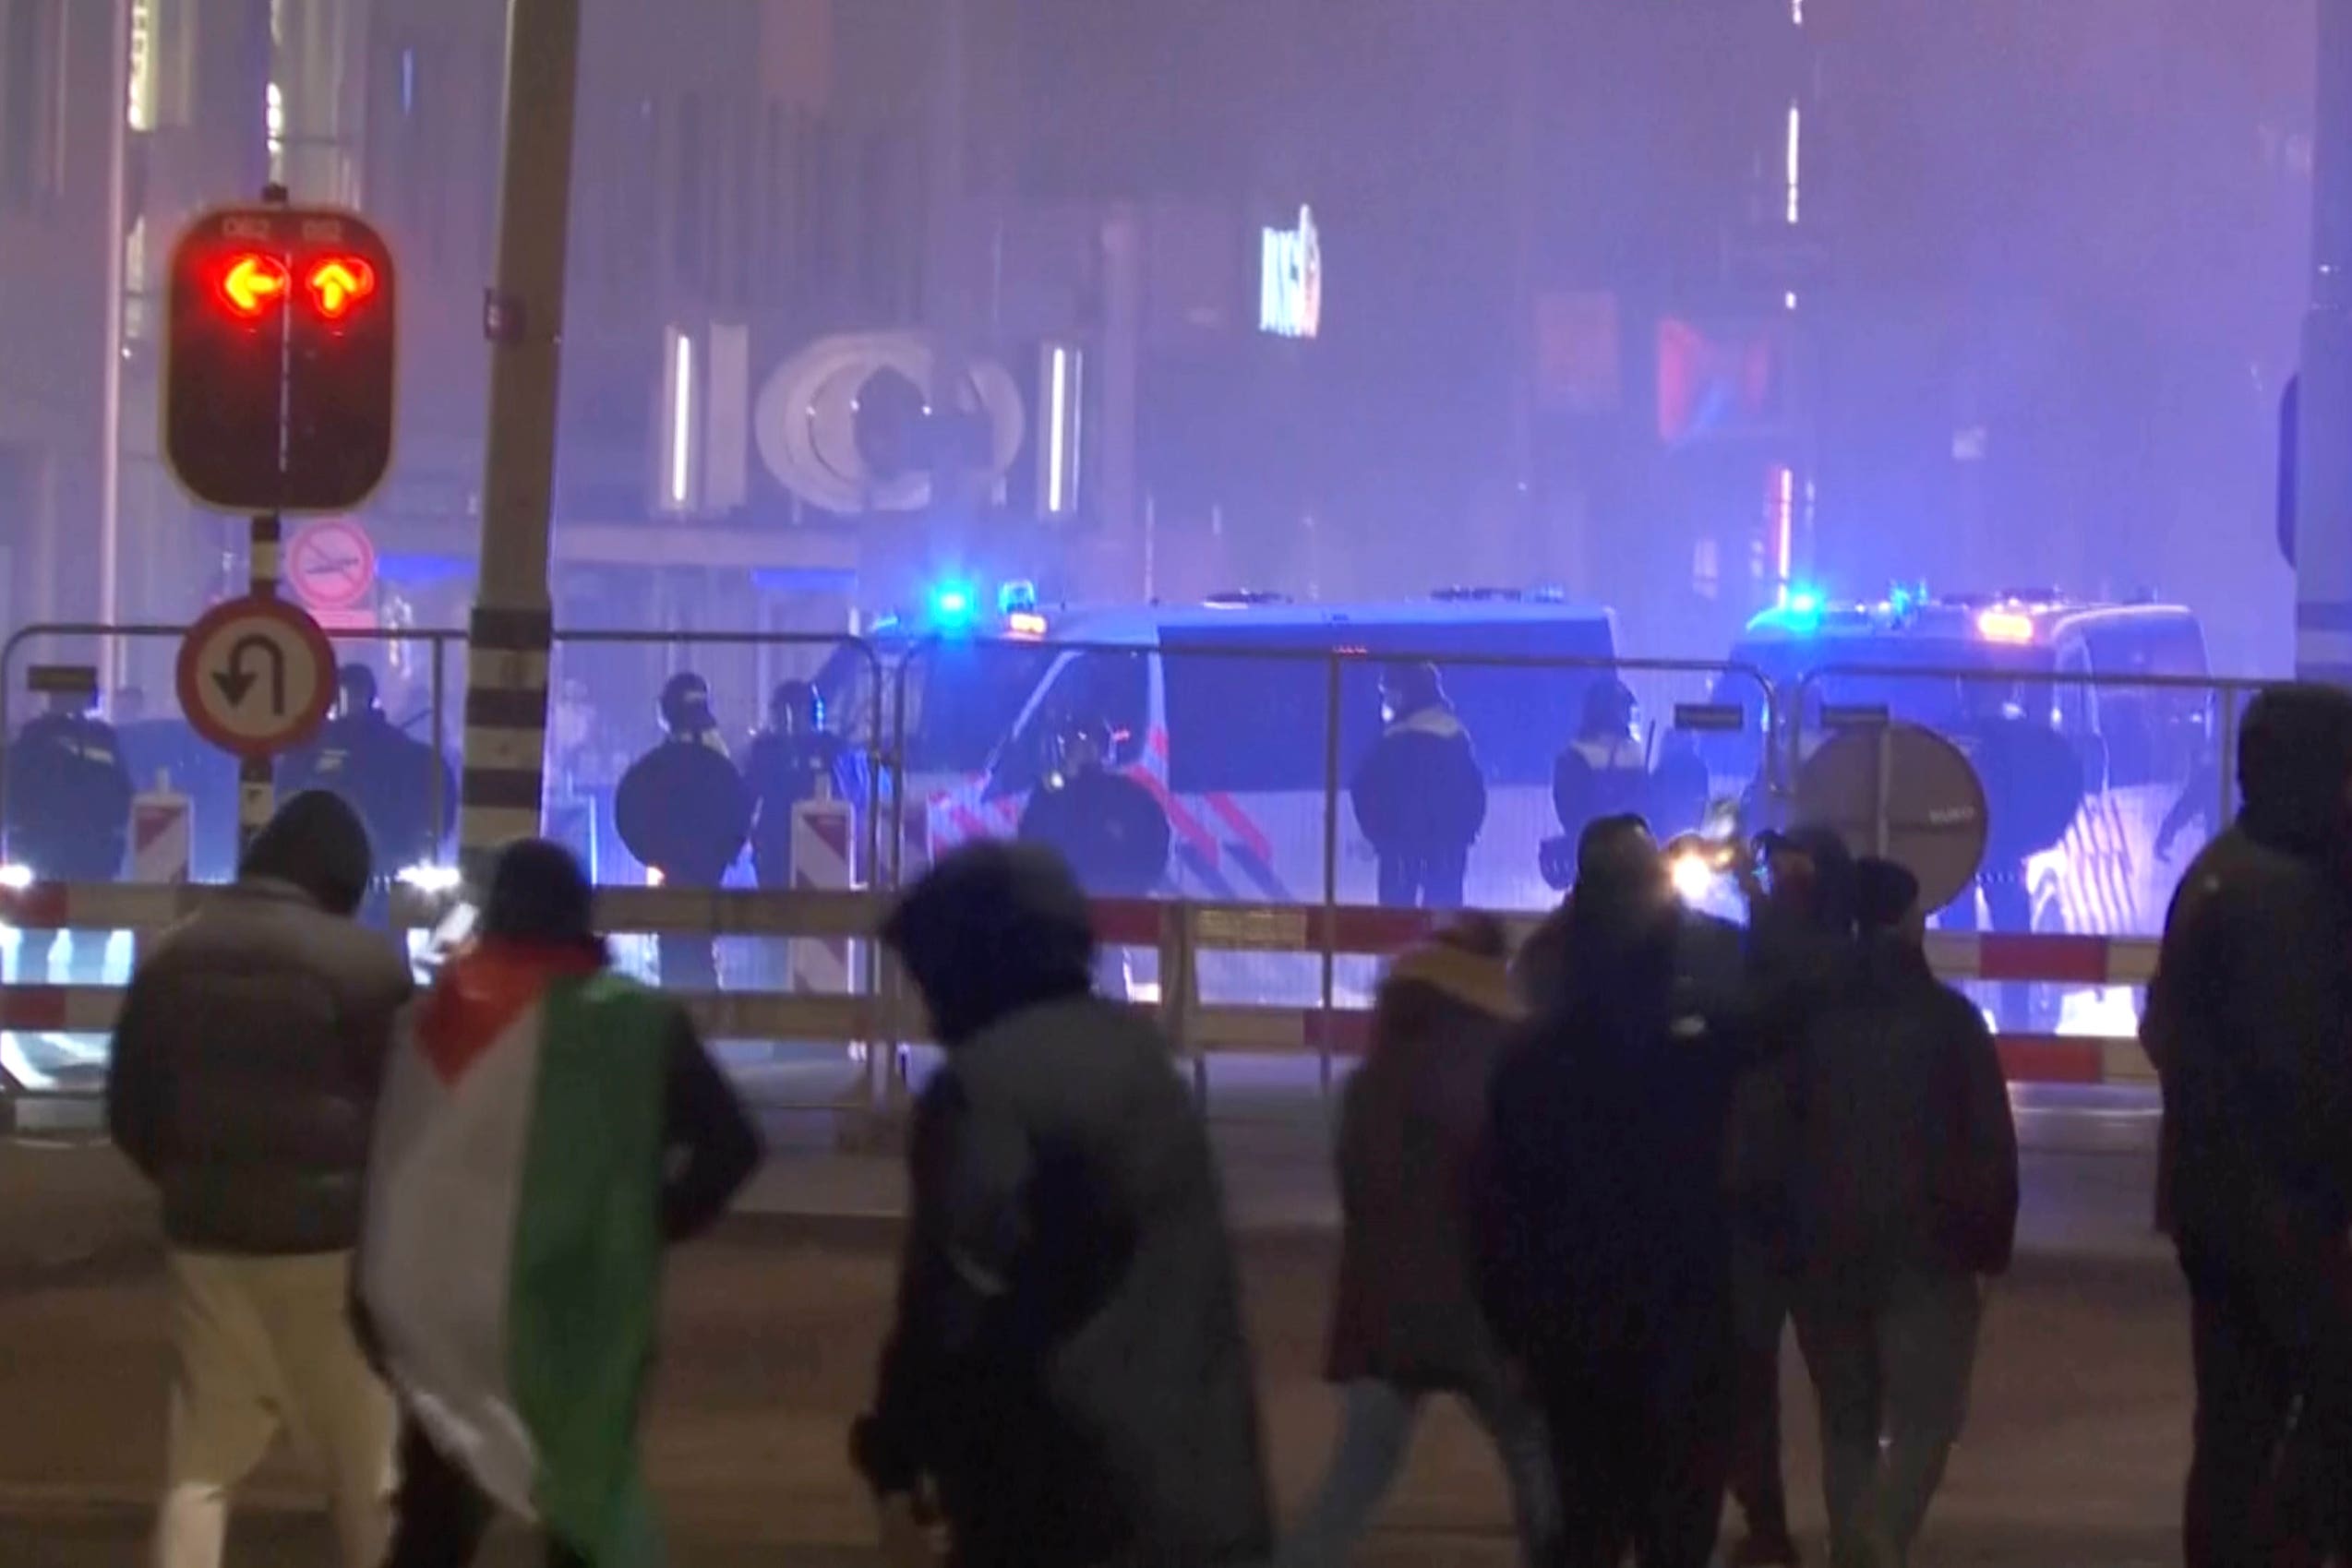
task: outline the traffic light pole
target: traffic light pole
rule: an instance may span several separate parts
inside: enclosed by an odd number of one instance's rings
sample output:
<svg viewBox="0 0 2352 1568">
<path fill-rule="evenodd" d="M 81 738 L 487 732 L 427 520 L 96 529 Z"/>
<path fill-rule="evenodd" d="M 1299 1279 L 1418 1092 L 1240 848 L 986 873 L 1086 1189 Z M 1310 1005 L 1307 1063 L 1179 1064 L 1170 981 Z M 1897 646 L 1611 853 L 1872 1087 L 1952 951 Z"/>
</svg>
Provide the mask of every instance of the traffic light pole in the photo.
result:
<svg viewBox="0 0 2352 1568">
<path fill-rule="evenodd" d="M 552 628 L 548 578 L 552 497 L 581 6 L 580 0 L 510 0 L 498 254 L 485 322 L 492 355 L 477 597 L 471 621 L 460 818 L 461 862 L 469 881 L 479 887 L 499 845 L 540 832 Z"/>
<path fill-rule="evenodd" d="M 2318 87 L 2313 178 L 2313 269 L 2310 305 L 2303 326 L 2296 449 L 2297 662 L 2299 677 L 2352 686 L 2352 0 L 2318 0 Z"/>
<path fill-rule="evenodd" d="M 274 759 L 269 755 L 242 757 L 239 767 L 238 813 L 240 857 L 271 820 L 275 808 Z M 250 525 L 248 570 L 250 597 L 274 601 L 280 587 L 282 522 L 279 513 L 254 516 Z"/>
</svg>

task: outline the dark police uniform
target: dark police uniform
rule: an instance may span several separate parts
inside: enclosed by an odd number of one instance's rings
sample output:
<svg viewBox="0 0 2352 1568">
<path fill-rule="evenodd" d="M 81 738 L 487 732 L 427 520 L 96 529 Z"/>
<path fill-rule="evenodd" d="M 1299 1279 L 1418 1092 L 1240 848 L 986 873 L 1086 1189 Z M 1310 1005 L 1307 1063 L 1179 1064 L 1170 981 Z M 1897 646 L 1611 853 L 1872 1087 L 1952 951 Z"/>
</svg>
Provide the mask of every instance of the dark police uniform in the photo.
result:
<svg viewBox="0 0 2352 1568">
<path fill-rule="evenodd" d="M 117 735 L 108 724 L 85 714 L 52 712 L 27 724 L 7 753 L 8 854 L 43 880 L 109 882 L 119 880 L 126 849 L 132 785 Z"/>
<path fill-rule="evenodd" d="M 1468 856 L 1484 823 L 1488 804 L 1486 786 L 1470 737 L 1438 688 L 1434 670 L 1414 670 L 1394 706 L 1395 717 L 1358 770 L 1350 790 L 1358 825 L 1378 857 L 1379 903 L 1388 907 L 1453 909 L 1464 904 Z"/>
<path fill-rule="evenodd" d="M 752 794 L 723 748 L 714 729 L 678 728 L 637 760 L 624 774 L 615 796 L 615 825 L 623 844 L 641 863 L 659 872 L 668 887 L 717 889 L 746 844 L 752 820 Z M 702 935 L 664 934 L 656 940 L 661 984 L 690 989 L 716 989 L 718 979 L 714 940 Z"/>
<path fill-rule="evenodd" d="M 372 704 L 330 719 L 311 745 L 289 759 L 280 780 L 280 794 L 289 797 L 306 789 L 325 789 L 345 799 L 362 818 L 369 832 L 378 878 L 390 878 L 407 867 L 436 862 L 457 814 L 459 799 L 454 771 L 429 745 L 407 734 Z M 438 772 L 438 819 L 436 822 L 435 772 Z"/>
<path fill-rule="evenodd" d="M 1167 817 L 1150 792 L 1134 780 L 1092 761 L 1065 777 L 1050 778 L 1033 792 L 1019 821 L 1018 838 L 1054 848 L 1069 865 L 1080 885 L 1092 896 L 1115 898 L 1148 897 L 1164 880 L 1172 836 Z"/>
</svg>

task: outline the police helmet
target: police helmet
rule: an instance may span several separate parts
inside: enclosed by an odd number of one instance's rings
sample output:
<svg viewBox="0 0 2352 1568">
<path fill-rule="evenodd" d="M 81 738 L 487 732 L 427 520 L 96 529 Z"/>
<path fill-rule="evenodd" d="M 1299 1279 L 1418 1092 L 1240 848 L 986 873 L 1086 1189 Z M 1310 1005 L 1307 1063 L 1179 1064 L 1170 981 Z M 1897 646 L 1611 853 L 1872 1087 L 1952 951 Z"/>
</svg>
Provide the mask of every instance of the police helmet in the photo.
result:
<svg viewBox="0 0 2352 1568">
<path fill-rule="evenodd" d="M 1114 735 L 1108 722 L 1096 715 L 1074 714 L 1064 719 L 1055 731 L 1050 742 L 1056 772 L 1066 774 L 1090 764 L 1109 760 Z"/>
<path fill-rule="evenodd" d="M 1621 735 L 1630 731 L 1635 722 L 1637 704 L 1632 691 L 1620 678 L 1607 677 L 1594 680 L 1584 692 L 1580 729 L 1588 736 Z"/>
<path fill-rule="evenodd" d="M 1381 688 L 1384 703 L 1396 716 L 1408 715 L 1443 703 L 1446 696 L 1436 665 L 1426 662 L 1398 662 L 1388 664 L 1383 671 Z"/>
<path fill-rule="evenodd" d="M 825 726 L 825 710 L 822 696 L 811 682 L 795 679 L 780 683 L 772 693 L 769 707 L 771 726 L 779 734 L 794 736 L 822 732 Z"/>
<path fill-rule="evenodd" d="M 672 676 L 662 688 L 658 703 L 661 721 L 666 730 L 676 735 L 700 735 L 714 726 L 708 682 L 699 674 L 689 671 Z"/>
<path fill-rule="evenodd" d="M 338 674 L 340 711 L 343 716 L 354 716 L 374 712 L 378 705 L 379 690 L 378 680 L 372 669 L 364 664 L 354 662 L 342 665 Z"/>
</svg>

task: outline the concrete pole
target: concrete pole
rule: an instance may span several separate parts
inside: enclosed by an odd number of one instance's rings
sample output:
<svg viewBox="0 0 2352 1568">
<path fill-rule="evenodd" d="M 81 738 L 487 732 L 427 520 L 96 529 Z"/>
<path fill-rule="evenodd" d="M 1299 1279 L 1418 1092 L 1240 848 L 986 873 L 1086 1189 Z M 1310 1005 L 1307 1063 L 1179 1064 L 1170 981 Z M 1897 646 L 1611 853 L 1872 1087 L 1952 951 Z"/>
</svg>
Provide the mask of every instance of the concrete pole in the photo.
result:
<svg viewBox="0 0 2352 1568">
<path fill-rule="evenodd" d="M 2296 537 L 2298 562 L 2297 664 L 2299 678 L 2352 686 L 2352 0 L 2318 0 L 2317 108 L 2314 145 L 2313 270 L 2310 305 L 2303 327 L 2298 424 Z"/>
<path fill-rule="evenodd" d="M 540 832 L 552 628 L 548 580 L 552 500 L 581 10 L 580 0 L 510 0 L 499 224 L 494 283 L 485 317 L 492 358 L 477 596 L 470 628 L 460 823 L 461 866 L 478 887 L 500 845 Z"/>
</svg>

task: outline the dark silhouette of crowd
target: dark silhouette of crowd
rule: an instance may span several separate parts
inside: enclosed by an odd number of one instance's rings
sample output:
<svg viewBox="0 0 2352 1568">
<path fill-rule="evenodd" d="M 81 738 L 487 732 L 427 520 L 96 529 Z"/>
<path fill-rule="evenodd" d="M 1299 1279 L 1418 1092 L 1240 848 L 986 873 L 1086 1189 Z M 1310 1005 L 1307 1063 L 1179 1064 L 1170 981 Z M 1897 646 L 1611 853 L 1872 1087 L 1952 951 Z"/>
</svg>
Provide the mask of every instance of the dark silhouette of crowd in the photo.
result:
<svg viewBox="0 0 2352 1568">
<path fill-rule="evenodd" d="M 1343 1230 L 1326 1370 L 1343 1393 L 1342 1433 L 1324 1479 L 1287 1533 L 1276 1527 L 1232 1238 L 1206 1122 L 1153 1022 L 1100 996 L 1087 889 L 1047 836 L 956 850 L 903 895 L 879 933 L 918 991 L 945 1060 L 916 1100 L 900 1287 L 870 1410 L 849 1436 L 889 1562 L 1017 1568 L 1338 1564 L 1369 1525 L 1432 1396 L 1459 1399 L 1495 1442 L 1526 1562 L 1566 1568 L 1700 1568 L 1715 1560 L 1727 1500 L 1745 1521 L 1731 1562 L 1795 1563 L 1778 1455 L 1781 1345 L 1792 1326 L 1818 1407 L 1831 1568 L 1906 1564 L 1964 1423 L 1987 1282 L 2010 1267 L 2021 1203 L 2017 1143 L 1996 1044 L 1981 1013 L 1931 972 L 1918 880 L 1816 826 L 1763 835 L 1738 862 L 1745 926 L 1686 906 L 1645 820 L 1617 812 L 1582 827 L 1568 896 L 1518 949 L 1494 918 L 1464 915 L 1388 968 L 1336 1139 Z M 558 1563 L 635 1561 L 651 1526 L 632 1445 L 664 1247 L 710 1226 L 757 1163 L 757 1136 L 674 1000 L 610 975 L 580 867 L 552 844 L 511 847 L 489 884 L 481 940 L 447 966 L 405 1028 L 406 967 L 351 922 L 373 869 L 366 823 L 330 794 L 298 796 L 248 850 L 237 886 L 146 957 L 122 1013 L 109 1126 L 161 1194 L 179 1312 L 163 1562 L 216 1556 L 228 1497 L 282 1423 L 324 1439 L 347 1563 L 463 1562 L 498 1506 L 535 1518 Z M 2249 707 L 2238 765 L 2244 811 L 2191 866 L 2171 913 L 2143 1031 L 2166 1101 L 2159 1215 L 2190 1283 L 2198 1412 L 2182 1531 L 2191 1566 L 2342 1561 L 2352 1530 L 2352 693 L 2285 686 Z M 670 692 L 676 756 L 725 761 L 698 724 L 708 690 Z M 369 1486 L 397 1440 L 408 1474 L 388 1519 Z M 1446 903 L 1456 872 L 1413 851 L 1416 898 Z M 1063 756 L 1074 777 L 1100 766 L 1100 736 L 1078 723 Z M 491 1190 L 496 1226 L 465 1223 L 467 1183 Z M 220 1056 L 222 1020 L 266 1049 Z M 294 1121 L 222 1113 L 227 1105 L 292 1107 Z M 1450 747 L 1454 732 L 1424 719 L 1408 736 Z M 225 1323 L 270 1356 L 233 1356 Z"/>
</svg>

